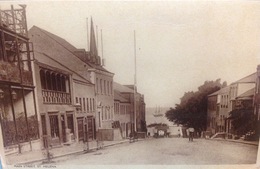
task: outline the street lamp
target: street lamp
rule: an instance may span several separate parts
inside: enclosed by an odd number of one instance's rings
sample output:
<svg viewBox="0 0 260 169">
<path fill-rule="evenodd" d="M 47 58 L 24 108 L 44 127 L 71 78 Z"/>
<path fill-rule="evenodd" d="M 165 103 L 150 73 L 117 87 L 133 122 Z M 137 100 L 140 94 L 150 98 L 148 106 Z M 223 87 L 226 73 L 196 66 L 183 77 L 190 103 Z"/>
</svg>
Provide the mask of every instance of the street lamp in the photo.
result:
<svg viewBox="0 0 260 169">
<path fill-rule="evenodd" d="M 78 111 L 81 109 L 81 104 L 79 103 L 77 103 L 73 106 L 75 106 L 77 112 Z"/>
<path fill-rule="evenodd" d="M 12 94 L 12 99 L 15 100 L 17 99 L 17 93 L 14 91 L 12 91 L 11 96 Z"/>
<path fill-rule="evenodd" d="M 4 97 L 4 92 L 1 88 L 0 90 L 0 99 L 3 99 Z"/>
</svg>

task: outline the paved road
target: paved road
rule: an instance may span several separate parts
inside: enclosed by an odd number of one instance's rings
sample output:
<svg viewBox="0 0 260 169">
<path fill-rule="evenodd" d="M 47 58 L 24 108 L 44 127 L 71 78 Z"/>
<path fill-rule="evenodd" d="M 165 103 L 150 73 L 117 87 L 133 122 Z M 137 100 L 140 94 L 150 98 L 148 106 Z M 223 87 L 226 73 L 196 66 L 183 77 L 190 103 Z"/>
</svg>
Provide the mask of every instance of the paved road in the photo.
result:
<svg viewBox="0 0 260 169">
<path fill-rule="evenodd" d="M 159 139 L 150 139 L 133 143 L 127 143 L 120 145 L 110 147 L 91 153 L 80 155 L 71 156 L 65 160 L 60 161 L 56 164 L 70 164 L 93 165 L 99 164 L 102 165 L 110 164 L 115 165 L 127 164 L 128 165 L 138 164 L 140 165 L 144 164 L 159 165 L 187 165 L 185 164 L 194 165 L 205 165 L 223 164 L 221 165 L 230 164 L 252 164 L 256 163 L 257 153 L 258 147 L 253 145 L 249 145 L 237 143 L 222 141 L 199 139 L 195 139 L 194 142 L 189 142 L 188 139 L 182 138 L 161 138 Z"/>
</svg>

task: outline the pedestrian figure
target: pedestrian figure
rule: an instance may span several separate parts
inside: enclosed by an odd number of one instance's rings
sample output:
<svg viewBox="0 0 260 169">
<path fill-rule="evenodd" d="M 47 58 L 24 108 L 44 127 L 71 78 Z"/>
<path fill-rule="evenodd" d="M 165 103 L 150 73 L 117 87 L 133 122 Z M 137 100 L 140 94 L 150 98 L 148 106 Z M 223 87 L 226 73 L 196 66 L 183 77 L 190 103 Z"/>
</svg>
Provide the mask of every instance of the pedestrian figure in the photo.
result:
<svg viewBox="0 0 260 169">
<path fill-rule="evenodd" d="M 194 128 L 193 127 L 189 127 L 188 132 L 189 130 L 189 141 L 193 141 L 194 133 Z"/>
</svg>

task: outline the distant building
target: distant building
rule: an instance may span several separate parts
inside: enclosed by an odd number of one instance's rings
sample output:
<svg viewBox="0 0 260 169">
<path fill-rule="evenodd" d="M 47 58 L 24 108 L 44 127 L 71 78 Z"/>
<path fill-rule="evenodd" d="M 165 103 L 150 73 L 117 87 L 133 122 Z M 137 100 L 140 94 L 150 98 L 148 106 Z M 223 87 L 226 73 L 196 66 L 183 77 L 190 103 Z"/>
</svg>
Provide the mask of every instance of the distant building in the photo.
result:
<svg viewBox="0 0 260 169">
<path fill-rule="evenodd" d="M 227 86 L 213 93 L 208 96 L 207 121 L 207 130 L 212 132 L 212 134 L 214 134 L 218 132 L 222 132 L 225 131 L 225 120 L 228 116 L 228 102 L 229 104 L 228 98 L 229 86 Z"/>
<path fill-rule="evenodd" d="M 136 93 L 134 94 L 134 89 L 134 85 L 123 85 L 126 87 L 132 90 L 133 92 L 131 93 L 127 92 L 129 93 L 123 92 L 121 93 L 122 95 L 130 100 L 131 108 L 131 115 L 132 127 L 132 131 L 135 131 L 135 124 L 136 126 L 136 131 L 139 132 L 146 132 L 146 128 L 145 111 L 145 106 L 144 95 L 141 94 L 137 92 L 137 88 L 136 91 Z M 134 114 L 135 105 L 136 107 L 136 111 Z M 135 98 L 134 100 L 134 96 L 135 95 Z"/>
<path fill-rule="evenodd" d="M 238 108 L 242 105 L 245 104 L 253 105 L 253 99 L 255 87 L 256 77 L 256 73 L 252 74 L 232 83 L 228 86 L 217 91 L 213 93 L 208 96 L 208 100 L 207 121 L 207 130 L 214 134 L 218 132 L 224 132 L 232 134 L 235 134 L 233 130 L 232 121 L 230 117 L 230 112 Z"/>
<path fill-rule="evenodd" d="M 131 132 L 131 127 L 133 122 L 131 118 L 131 117 L 133 113 L 131 110 L 131 103 L 129 98 L 125 98 L 121 93 L 133 93 L 133 90 L 130 89 L 124 86 L 114 82 L 114 122 L 117 123 L 117 121 L 120 125 L 120 127 L 122 135 L 123 138 L 127 138 Z"/>
</svg>

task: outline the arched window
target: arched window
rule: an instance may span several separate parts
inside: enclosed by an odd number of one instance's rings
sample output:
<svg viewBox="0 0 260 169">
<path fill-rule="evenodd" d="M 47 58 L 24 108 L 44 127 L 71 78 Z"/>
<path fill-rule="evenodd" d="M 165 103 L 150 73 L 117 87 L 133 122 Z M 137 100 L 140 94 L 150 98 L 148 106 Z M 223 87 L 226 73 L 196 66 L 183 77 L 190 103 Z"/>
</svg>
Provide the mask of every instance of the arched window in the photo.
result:
<svg viewBox="0 0 260 169">
<path fill-rule="evenodd" d="M 66 92 L 66 80 L 64 76 L 62 76 L 61 79 L 61 91 Z"/>
<path fill-rule="evenodd" d="M 61 88 L 62 88 L 61 81 L 61 75 L 59 74 L 58 73 L 56 77 L 57 81 L 57 89 L 58 91 L 62 91 Z"/>
<path fill-rule="evenodd" d="M 52 73 L 51 75 L 52 89 L 53 90 L 55 90 L 56 92 L 57 88 L 57 84 L 56 77 L 56 73 Z"/>
<path fill-rule="evenodd" d="M 40 70 L 40 74 L 41 84 L 42 89 L 46 89 L 47 88 L 46 85 L 46 75 L 44 70 Z"/>
<path fill-rule="evenodd" d="M 48 90 L 52 90 L 51 79 L 51 75 L 49 71 L 47 71 L 46 74 L 46 78 L 47 86 L 46 86 Z"/>
</svg>

